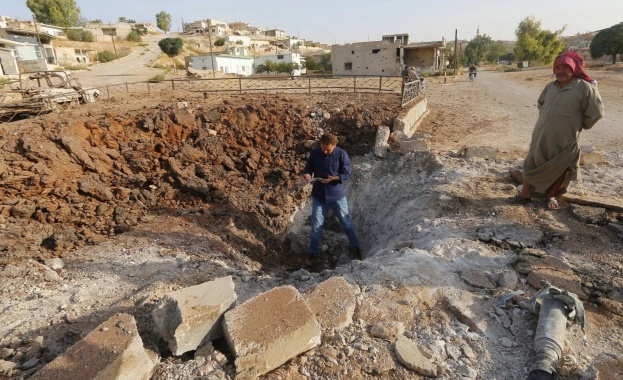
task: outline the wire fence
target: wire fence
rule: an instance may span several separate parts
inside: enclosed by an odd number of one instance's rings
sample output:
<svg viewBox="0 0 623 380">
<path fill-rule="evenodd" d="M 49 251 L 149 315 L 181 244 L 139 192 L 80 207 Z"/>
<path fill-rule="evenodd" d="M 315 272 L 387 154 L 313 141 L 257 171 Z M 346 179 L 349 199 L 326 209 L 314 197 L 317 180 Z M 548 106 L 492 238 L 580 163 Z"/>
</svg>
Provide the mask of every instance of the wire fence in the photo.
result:
<svg viewBox="0 0 623 380">
<path fill-rule="evenodd" d="M 103 99 L 126 94 L 142 92 L 158 92 L 164 90 L 181 90 L 206 93 L 215 92 L 279 92 L 310 93 L 327 91 L 350 92 L 356 93 L 361 92 L 392 93 L 402 94 L 402 78 L 397 76 L 358 76 L 312 76 L 290 77 L 252 77 L 204 79 L 177 79 L 128 83 L 116 85 L 101 86 L 97 87 L 100 91 Z"/>
</svg>

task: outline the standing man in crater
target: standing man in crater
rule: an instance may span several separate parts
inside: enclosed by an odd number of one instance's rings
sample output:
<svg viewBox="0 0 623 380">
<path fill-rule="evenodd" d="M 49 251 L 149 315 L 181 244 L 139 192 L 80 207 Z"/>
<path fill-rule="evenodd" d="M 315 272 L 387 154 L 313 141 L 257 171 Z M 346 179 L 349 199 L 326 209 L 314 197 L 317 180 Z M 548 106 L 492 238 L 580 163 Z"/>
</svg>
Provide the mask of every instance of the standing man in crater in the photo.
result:
<svg viewBox="0 0 623 380">
<path fill-rule="evenodd" d="M 523 204 L 529 202 L 534 191 L 544 193 L 547 199 L 546 209 L 558 209 L 557 196 L 565 192 L 571 180 L 577 180 L 580 155 L 580 148 L 578 142 L 581 131 L 589 129 L 604 116 L 604 107 L 595 81 L 584 72 L 584 60 L 576 53 L 571 51 L 562 54 L 555 59 L 553 70 L 556 80 L 546 85 L 538 99 L 539 116 L 533 131 L 528 154 L 524 161 L 522 189 L 520 193 L 508 199 L 510 203 Z"/>
<path fill-rule="evenodd" d="M 349 156 L 345 151 L 337 146 L 338 140 L 336 136 L 327 132 L 320 137 L 320 146 L 312 150 L 302 173 L 306 181 L 314 181 L 311 195 L 312 199 L 311 234 L 309 254 L 305 261 L 305 265 L 310 266 L 314 264 L 318 258 L 323 226 L 329 208 L 333 210 L 349 240 L 349 251 L 352 257 L 358 260 L 362 259 L 359 244 L 349 212 L 344 186 L 344 182 L 350 177 L 351 171 Z"/>
</svg>

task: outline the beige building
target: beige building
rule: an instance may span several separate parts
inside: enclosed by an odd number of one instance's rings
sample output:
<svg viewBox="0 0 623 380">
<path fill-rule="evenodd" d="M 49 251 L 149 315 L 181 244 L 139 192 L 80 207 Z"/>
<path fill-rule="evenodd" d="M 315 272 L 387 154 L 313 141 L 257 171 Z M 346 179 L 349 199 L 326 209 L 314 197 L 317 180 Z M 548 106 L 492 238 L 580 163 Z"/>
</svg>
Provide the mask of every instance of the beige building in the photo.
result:
<svg viewBox="0 0 623 380">
<path fill-rule="evenodd" d="M 399 74 L 401 66 L 400 54 L 401 48 L 400 42 L 389 43 L 381 41 L 372 41 L 332 46 L 332 71 L 334 75 L 376 75 L 389 76 Z"/>
</svg>

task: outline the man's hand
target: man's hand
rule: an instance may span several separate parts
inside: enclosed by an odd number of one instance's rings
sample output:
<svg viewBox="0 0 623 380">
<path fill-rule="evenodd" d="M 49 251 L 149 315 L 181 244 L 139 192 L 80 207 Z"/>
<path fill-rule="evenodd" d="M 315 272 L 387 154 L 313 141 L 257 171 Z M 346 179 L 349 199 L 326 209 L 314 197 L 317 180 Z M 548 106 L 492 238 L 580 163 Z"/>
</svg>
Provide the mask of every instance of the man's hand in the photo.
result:
<svg viewBox="0 0 623 380">
<path fill-rule="evenodd" d="M 326 179 L 321 179 L 320 182 L 324 184 L 327 184 L 333 181 L 339 181 L 339 176 L 330 176 Z"/>
<path fill-rule="evenodd" d="M 312 178 L 311 175 L 306 173 L 306 174 L 303 175 L 303 178 L 306 180 L 304 181 L 309 181 L 307 182 L 311 181 Z"/>
</svg>

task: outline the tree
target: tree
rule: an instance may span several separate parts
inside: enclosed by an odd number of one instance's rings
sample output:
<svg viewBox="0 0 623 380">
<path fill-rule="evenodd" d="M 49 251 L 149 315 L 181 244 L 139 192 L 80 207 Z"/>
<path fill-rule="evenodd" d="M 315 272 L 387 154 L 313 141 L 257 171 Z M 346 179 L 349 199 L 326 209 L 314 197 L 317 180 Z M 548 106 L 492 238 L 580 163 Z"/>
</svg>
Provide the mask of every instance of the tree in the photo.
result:
<svg viewBox="0 0 623 380">
<path fill-rule="evenodd" d="M 68 39 L 68 40 L 73 41 L 94 42 L 95 39 L 93 33 L 89 31 L 81 30 L 83 29 L 76 29 L 66 28 L 65 30 L 65 34 Z"/>
<path fill-rule="evenodd" d="M 98 60 L 103 63 L 112 61 L 116 59 L 115 53 L 112 52 L 108 50 L 104 50 L 104 51 L 98 53 L 97 56 Z"/>
<path fill-rule="evenodd" d="M 129 35 L 125 38 L 129 41 L 140 43 L 142 40 L 141 34 L 139 30 L 137 29 L 132 29 L 132 31 L 128 34 Z"/>
<path fill-rule="evenodd" d="M 63 27 L 70 27 L 78 25 L 81 11 L 74 0 L 27 0 L 26 5 L 33 13 L 37 21 L 43 23 Z"/>
<path fill-rule="evenodd" d="M 318 68 L 324 71 L 331 71 L 332 69 L 331 57 L 331 53 L 326 53 L 321 55 L 319 65 L 318 63 Z"/>
<path fill-rule="evenodd" d="M 100 19 L 94 19 L 88 22 L 93 23 L 101 24 L 104 22 Z"/>
<path fill-rule="evenodd" d="M 306 57 L 304 62 L 303 65 L 306 69 L 311 70 L 316 70 L 318 69 L 318 65 L 314 58 L 310 56 L 311 57 Z"/>
<path fill-rule="evenodd" d="M 468 43 L 464 51 L 464 55 L 467 59 L 468 63 L 476 64 L 487 60 L 487 55 L 493 42 L 491 38 L 485 35 L 477 36 Z"/>
<path fill-rule="evenodd" d="M 590 54 L 593 59 L 597 59 L 603 56 L 611 56 L 613 65 L 615 64 L 617 54 L 623 54 L 623 24 L 618 24 L 616 25 L 598 32 L 593 39 L 590 46 Z"/>
<path fill-rule="evenodd" d="M 519 24 L 515 32 L 517 39 L 514 49 L 514 53 L 519 61 L 528 61 L 531 63 L 550 64 L 564 49 L 566 45 L 558 38 L 564 31 L 564 27 L 558 31 L 552 32 L 548 30 L 541 30 L 541 22 L 536 20 L 532 17 L 527 17 Z"/>
<path fill-rule="evenodd" d="M 118 20 L 118 22 L 126 22 L 127 18 L 126 20 L 126 17 L 119 17 Z"/>
<path fill-rule="evenodd" d="M 164 11 L 160 12 L 156 14 L 157 27 L 162 30 L 166 33 L 170 30 L 171 22 L 172 19 L 170 14 Z"/>
<path fill-rule="evenodd" d="M 174 57 L 178 55 L 182 50 L 184 44 L 182 38 L 164 38 L 159 41 L 158 44 L 161 50 L 170 57 Z"/>
<path fill-rule="evenodd" d="M 502 41 L 495 41 L 490 45 L 488 53 L 486 54 L 486 58 L 489 63 L 497 63 L 499 59 L 503 56 L 508 53 L 508 47 L 506 43 Z"/>
</svg>

